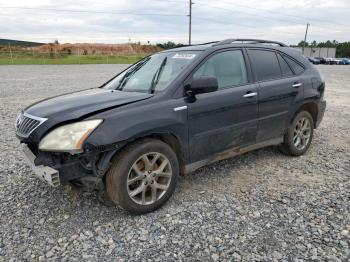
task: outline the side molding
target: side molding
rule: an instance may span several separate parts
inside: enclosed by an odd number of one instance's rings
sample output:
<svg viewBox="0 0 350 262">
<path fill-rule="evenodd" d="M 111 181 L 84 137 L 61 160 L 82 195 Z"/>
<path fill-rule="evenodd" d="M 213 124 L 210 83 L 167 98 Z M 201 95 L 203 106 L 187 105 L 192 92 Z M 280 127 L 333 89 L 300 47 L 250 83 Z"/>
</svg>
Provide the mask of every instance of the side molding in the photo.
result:
<svg viewBox="0 0 350 262">
<path fill-rule="evenodd" d="M 187 106 L 180 106 L 182 107 L 178 107 L 174 108 L 174 111 L 179 111 L 188 109 L 187 108 Z"/>
</svg>

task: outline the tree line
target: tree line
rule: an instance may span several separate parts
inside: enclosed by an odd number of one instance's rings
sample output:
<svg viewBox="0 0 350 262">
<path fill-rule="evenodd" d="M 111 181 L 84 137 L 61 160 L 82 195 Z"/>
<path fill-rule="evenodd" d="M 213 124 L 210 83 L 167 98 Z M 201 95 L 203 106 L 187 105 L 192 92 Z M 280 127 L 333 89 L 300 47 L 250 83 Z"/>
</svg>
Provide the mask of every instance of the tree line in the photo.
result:
<svg viewBox="0 0 350 262">
<path fill-rule="evenodd" d="M 169 49 L 179 47 L 184 46 L 183 44 L 179 43 L 175 43 L 171 41 L 167 41 L 169 42 L 161 43 L 157 43 L 156 46 L 161 48 L 164 49 Z"/>
<path fill-rule="evenodd" d="M 335 40 L 331 41 L 332 40 L 326 40 L 328 41 L 318 43 L 315 41 L 309 42 L 311 43 L 302 41 L 298 43 L 298 47 L 303 47 L 305 43 L 305 47 L 311 47 L 330 48 L 336 48 L 336 57 L 350 57 L 350 42 L 339 42 Z"/>
</svg>

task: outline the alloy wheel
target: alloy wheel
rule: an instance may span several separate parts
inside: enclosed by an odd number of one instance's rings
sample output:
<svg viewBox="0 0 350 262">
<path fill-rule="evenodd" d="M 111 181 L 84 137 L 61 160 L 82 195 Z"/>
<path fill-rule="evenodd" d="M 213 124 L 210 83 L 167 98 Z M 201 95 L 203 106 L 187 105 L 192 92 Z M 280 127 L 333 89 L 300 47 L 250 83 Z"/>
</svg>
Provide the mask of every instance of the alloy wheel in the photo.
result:
<svg viewBox="0 0 350 262">
<path fill-rule="evenodd" d="M 172 170 L 171 165 L 169 159 L 162 154 L 157 152 L 151 152 L 144 154 L 134 162 L 128 174 L 127 181 L 127 189 L 129 196 L 132 200 L 138 204 L 143 205 L 149 205 L 154 203 L 161 198 L 167 191 L 169 187 L 171 181 L 172 175 Z"/>
<path fill-rule="evenodd" d="M 308 118 L 304 117 L 300 119 L 299 119 L 294 129 L 293 136 L 293 143 L 296 149 L 301 150 L 306 149 L 304 148 L 308 145 L 311 135 L 311 124 Z"/>
</svg>

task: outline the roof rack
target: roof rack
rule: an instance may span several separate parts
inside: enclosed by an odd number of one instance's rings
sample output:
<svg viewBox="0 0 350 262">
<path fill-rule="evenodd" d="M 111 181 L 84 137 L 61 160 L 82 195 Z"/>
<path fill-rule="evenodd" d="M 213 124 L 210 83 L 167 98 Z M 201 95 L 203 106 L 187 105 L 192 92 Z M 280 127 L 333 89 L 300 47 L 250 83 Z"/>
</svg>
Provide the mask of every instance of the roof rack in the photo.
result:
<svg viewBox="0 0 350 262">
<path fill-rule="evenodd" d="M 199 45 L 205 45 L 218 43 L 221 41 L 212 41 L 210 42 L 202 43 L 198 44 L 194 44 L 194 46 Z"/>
<path fill-rule="evenodd" d="M 178 46 L 168 49 L 169 50 L 180 48 L 185 47 L 197 46 L 206 45 L 219 43 L 221 41 L 213 41 L 211 42 L 202 43 L 198 44 L 184 45 Z"/>
<path fill-rule="evenodd" d="M 260 43 L 263 44 L 265 43 L 270 44 L 274 44 L 278 45 L 282 47 L 286 47 L 288 46 L 280 42 L 267 40 L 255 39 L 226 39 L 224 40 L 219 42 L 214 45 L 221 45 L 230 44 L 236 42 L 250 42 L 252 44 Z"/>
<path fill-rule="evenodd" d="M 221 41 L 213 41 L 209 42 L 196 44 L 187 45 L 183 45 L 178 47 L 183 47 L 196 46 L 205 45 L 212 44 L 216 44 L 220 42 Z"/>
</svg>

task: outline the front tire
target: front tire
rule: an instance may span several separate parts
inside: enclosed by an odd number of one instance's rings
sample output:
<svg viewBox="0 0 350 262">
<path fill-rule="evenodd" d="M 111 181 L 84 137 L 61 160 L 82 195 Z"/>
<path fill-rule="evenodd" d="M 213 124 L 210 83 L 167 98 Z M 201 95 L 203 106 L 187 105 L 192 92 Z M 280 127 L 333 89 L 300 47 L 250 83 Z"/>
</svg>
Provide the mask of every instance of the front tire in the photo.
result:
<svg viewBox="0 0 350 262">
<path fill-rule="evenodd" d="M 284 153 L 288 155 L 294 156 L 298 156 L 302 155 L 307 151 L 310 146 L 313 137 L 314 123 L 313 119 L 310 113 L 306 111 L 301 111 L 297 113 L 292 122 L 288 128 L 286 133 L 284 137 L 284 143 L 280 146 L 280 150 Z"/>
<path fill-rule="evenodd" d="M 175 153 L 167 144 L 161 141 L 153 139 L 142 139 L 128 146 L 119 153 L 112 161 L 112 165 L 106 175 L 106 185 L 107 193 L 111 200 L 120 207 L 134 214 L 142 214 L 154 211 L 159 208 L 170 198 L 174 191 L 179 173 L 179 164 Z"/>
</svg>

